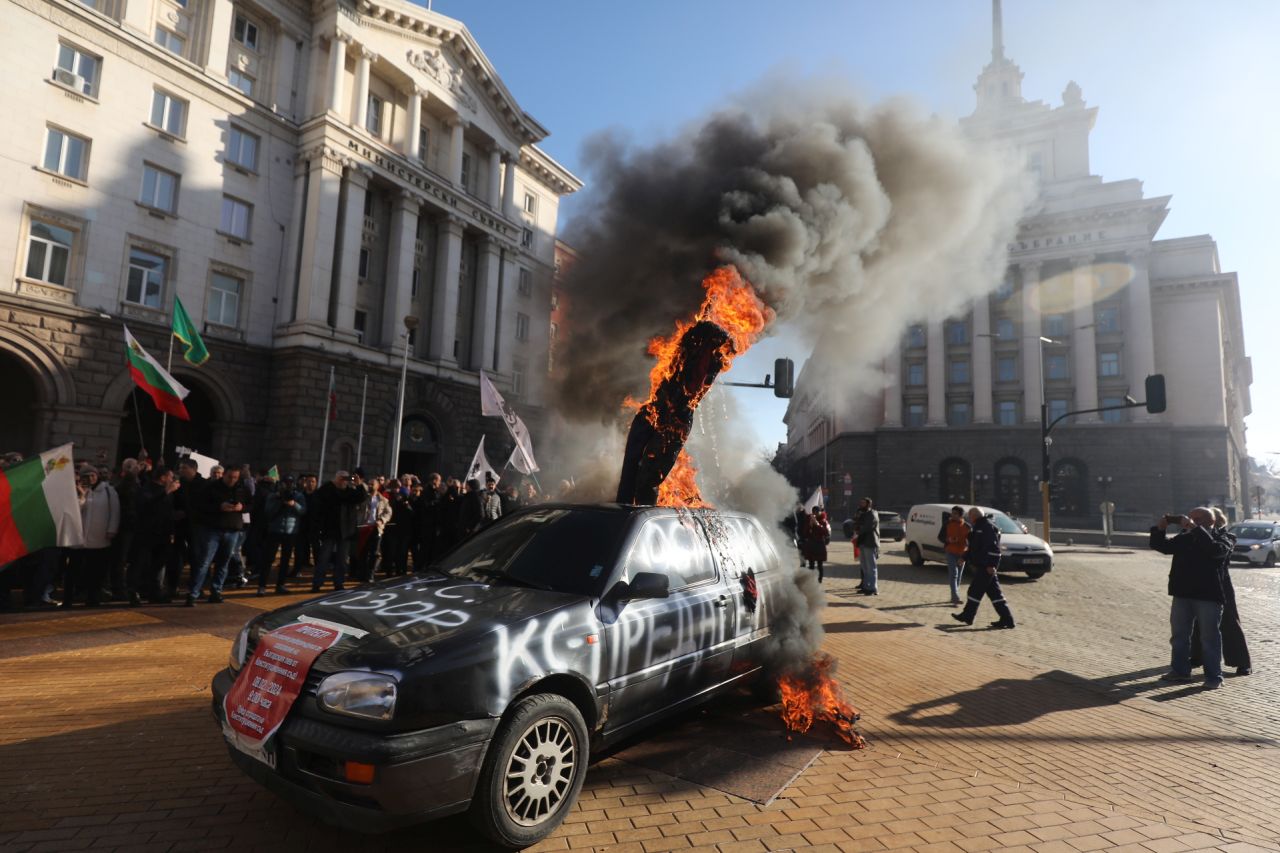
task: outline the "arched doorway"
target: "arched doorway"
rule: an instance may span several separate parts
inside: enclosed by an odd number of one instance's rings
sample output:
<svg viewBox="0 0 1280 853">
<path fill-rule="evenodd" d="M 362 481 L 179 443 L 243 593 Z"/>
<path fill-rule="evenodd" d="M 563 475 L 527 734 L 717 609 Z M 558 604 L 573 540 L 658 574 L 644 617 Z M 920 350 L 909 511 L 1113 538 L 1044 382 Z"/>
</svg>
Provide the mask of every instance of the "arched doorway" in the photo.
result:
<svg viewBox="0 0 1280 853">
<path fill-rule="evenodd" d="M 966 460 L 958 458 L 951 458 L 943 461 L 940 467 L 940 486 L 939 499 L 944 502 L 955 503 L 965 503 L 971 501 L 972 476 L 972 467 Z"/>
<path fill-rule="evenodd" d="M 1087 469 L 1083 462 L 1076 459 L 1063 459 L 1054 465 L 1051 493 L 1055 512 L 1060 515 L 1070 517 L 1083 517 L 1088 515 L 1088 492 Z"/>
<path fill-rule="evenodd" d="M 22 361 L 0 349 L 0 388 L 4 389 L 4 404 L 0 409 L 0 453 L 16 451 L 26 456 L 43 451 L 44 447 L 37 447 L 37 421 L 36 410 L 42 401 L 36 378 Z"/>
<path fill-rule="evenodd" d="M 396 474 L 408 473 L 413 474 L 424 480 L 435 470 L 440 449 L 439 430 L 429 418 L 419 415 L 411 415 L 403 421 L 399 456 Z"/>
<path fill-rule="evenodd" d="M 164 443 L 169 453 L 160 453 L 160 446 L 163 414 L 156 409 L 149 395 L 135 386 L 125 400 L 121 414 L 122 420 L 115 459 L 120 460 L 137 455 L 141 447 L 146 447 L 153 459 L 161 457 L 171 466 L 176 463 L 177 456 L 173 449 L 180 446 L 192 448 L 208 455 L 213 455 L 213 434 L 217 416 L 217 409 L 211 396 L 196 382 L 184 377 L 182 381 L 190 391 L 184 402 L 190 417 L 189 422 L 170 416 L 164 429 Z"/>
<path fill-rule="evenodd" d="M 1026 468 L 1021 460 L 1014 458 L 1006 458 L 997 462 L 995 470 L 995 508 L 1016 516 L 1026 515 Z"/>
</svg>

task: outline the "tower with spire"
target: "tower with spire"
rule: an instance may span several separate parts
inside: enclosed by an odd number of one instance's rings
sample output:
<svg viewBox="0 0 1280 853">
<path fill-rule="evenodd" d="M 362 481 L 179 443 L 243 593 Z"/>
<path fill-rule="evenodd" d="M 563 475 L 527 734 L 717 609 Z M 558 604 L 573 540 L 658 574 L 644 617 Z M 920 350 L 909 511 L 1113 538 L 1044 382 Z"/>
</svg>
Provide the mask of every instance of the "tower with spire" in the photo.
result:
<svg viewBox="0 0 1280 853">
<path fill-rule="evenodd" d="M 974 86 L 977 96 L 977 111 L 984 112 L 999 109 L 1004 106 L 1022 102 L 1021 84 L 1024 75 L 1019 66 L 1008 59 L 1004 54 L 1001 0 L 993 0 L 992 11 L 992 60 L 983 70 Z"/>
</svg>

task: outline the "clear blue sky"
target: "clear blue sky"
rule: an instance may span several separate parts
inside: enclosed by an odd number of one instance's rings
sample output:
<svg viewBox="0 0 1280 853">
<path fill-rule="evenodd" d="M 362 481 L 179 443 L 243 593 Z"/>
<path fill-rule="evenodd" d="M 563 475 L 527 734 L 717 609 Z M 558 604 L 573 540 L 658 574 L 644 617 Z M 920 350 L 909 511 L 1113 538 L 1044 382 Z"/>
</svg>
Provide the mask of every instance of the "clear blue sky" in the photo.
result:
<svg viewBox="0 0 1280 853">
<path fill-rule="evenodd" d="M 1088 103 L 1101 109 L 1091 140 L 1091 171 L 1109 180 L 1139 178 L 1148 196 L 1172 194 L 1171 211 L 1158 238 L 1208 233 L 1218 240 L 1222 268 L 1239 272 L 1247 348 L 1255 366 L 1248 449 L 1255 456 L 1280 450 L 1280 336 L 1273 329 L 1280 317 L 1270 200 L 1280 188 L 1280 123 L 1276 103 L 1280 87 L 1280 3 L 1273 0 L 1055 0 L 1004 0 L 1005 53 L 1025 71 L 1024 96 L 1057 104 L 1067 80 L 1079 82 Z M 990 56 L 990 0 L 836 0 L 769 3 L 752 0 L 674 0 L 667 2 L 436 0 L 434 9 L 466 23 L 522 106 L 552 132 L 542 147 L 572 170 L 579 171 L 581 141 L 602 128 L 623 129 L 638 142 L 664 137 L 722 104 L 727 96 L 772 73 L 843 78 L 870 100 L 906 94 L 942 116 L 957 117 L 972 111 L 974 79 Z M 783 405 L 766 392 L 739 392 L 764 447 L 784 439 Z M 762 377 L 782 349 L 800 365 L 808 354 L 799 341 L 763 343 L 737 362 L 734 379 Z"/>
</svg>

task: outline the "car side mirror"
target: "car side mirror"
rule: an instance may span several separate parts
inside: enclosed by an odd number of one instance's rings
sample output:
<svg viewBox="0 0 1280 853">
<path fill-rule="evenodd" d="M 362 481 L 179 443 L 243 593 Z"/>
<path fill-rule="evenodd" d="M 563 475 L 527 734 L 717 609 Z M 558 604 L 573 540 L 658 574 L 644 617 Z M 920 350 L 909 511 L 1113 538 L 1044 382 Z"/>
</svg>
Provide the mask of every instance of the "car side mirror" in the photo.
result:
<svg viewBox="0 0 1280 853">
<path fill-rule="evenodd" d="M 621 598 L 628 599 L 656 599 L 669 597 L 669 579 L 667 575 L 653 572 L 638 572 L 629 582 Z"/>
</svg>

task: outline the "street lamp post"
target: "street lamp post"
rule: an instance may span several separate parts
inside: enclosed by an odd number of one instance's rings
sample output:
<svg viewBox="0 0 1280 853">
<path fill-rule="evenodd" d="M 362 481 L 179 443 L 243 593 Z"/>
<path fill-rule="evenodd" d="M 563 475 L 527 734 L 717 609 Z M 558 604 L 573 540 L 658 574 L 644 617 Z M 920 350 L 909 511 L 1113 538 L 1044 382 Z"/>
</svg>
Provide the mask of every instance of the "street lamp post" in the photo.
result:
<svg viewBox="0 0 1280 853">
<path fill-rule="evenodd" d="M 1043 538 L 1046 543 L 1050 543 L 1050 492 L 1051 470 L 1049 455 L 1050 438 L 1048 432 L 1047 389 L 1045 385 L 1044 356 L 1044 343 L 1052 344 L 1057 342 L 1041 335 L 1038 339 L 1039 343 L 1039 364 L 1041 399 L 1040 410 L 1041 438 L 1041 470 L 1040 485 L 1042 501 Z"/>
<path fill-rule="evenodd" d="M 388 476 L 394 478 L 399 477 L 398 466 L 398 460 L 400 452 L 405 396 L 406 396 L 407 368 L 409 357 L 411 335 L 418 325 L 418 317 L 411 315 L 406 315 L 403 320 L 405 331 L 403 335 L 405 343 L 394 428 L 393 439 L 388 469 Z"/>
</svg>

